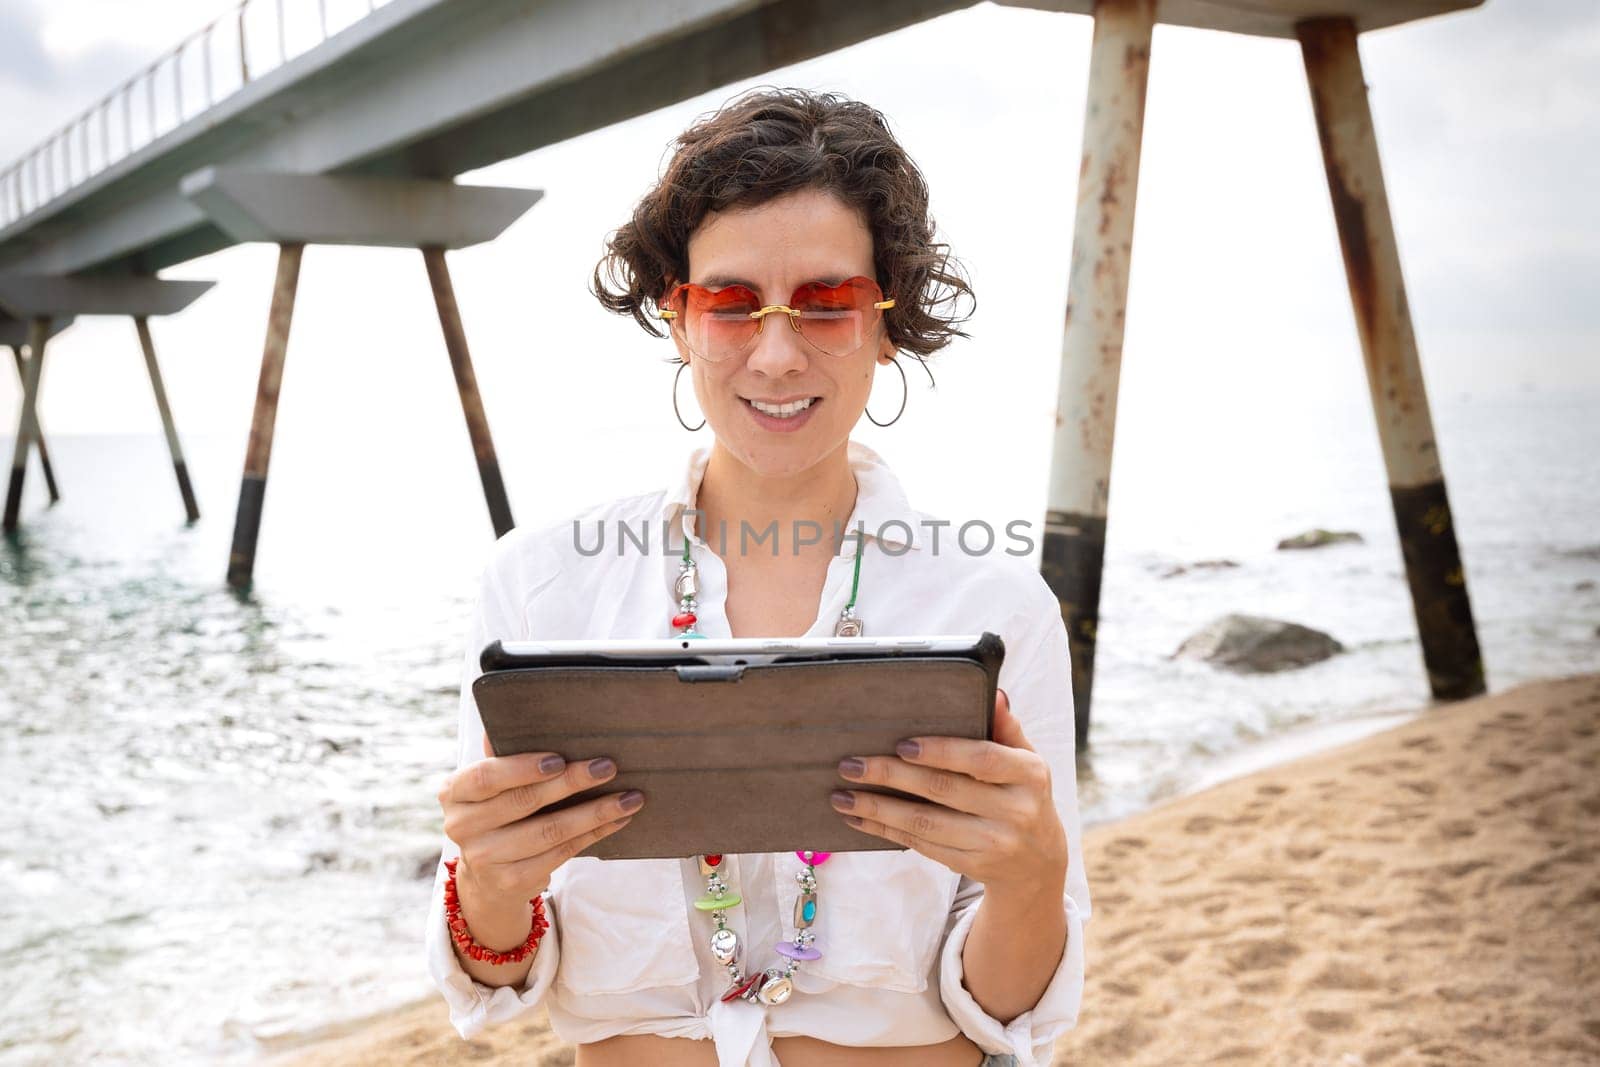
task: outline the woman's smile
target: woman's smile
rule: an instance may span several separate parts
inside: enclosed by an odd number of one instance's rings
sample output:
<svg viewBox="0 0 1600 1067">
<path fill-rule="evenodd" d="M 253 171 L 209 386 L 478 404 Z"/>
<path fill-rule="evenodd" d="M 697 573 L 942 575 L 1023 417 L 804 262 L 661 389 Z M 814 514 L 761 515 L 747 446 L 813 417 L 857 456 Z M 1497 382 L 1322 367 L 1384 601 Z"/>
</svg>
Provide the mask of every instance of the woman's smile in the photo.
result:
<svg viewBox="0 0 1600 1067">
<path fill-rule="evenodd" d="M 742 398 L 746 410 L 759 427 L 773 432 L 788 433 L 797 431 L 806 424 L 823 401 L 819 396 L 800 396 L 778 401 L 769 401 L 746 397 Z"/>
</svg>

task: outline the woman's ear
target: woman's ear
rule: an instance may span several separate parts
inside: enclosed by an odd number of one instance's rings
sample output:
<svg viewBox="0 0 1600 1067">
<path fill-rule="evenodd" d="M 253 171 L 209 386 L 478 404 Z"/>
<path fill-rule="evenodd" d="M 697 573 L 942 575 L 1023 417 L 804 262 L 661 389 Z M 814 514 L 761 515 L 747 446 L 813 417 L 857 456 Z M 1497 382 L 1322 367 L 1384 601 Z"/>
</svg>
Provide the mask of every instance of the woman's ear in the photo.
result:
<svg viewBox="0 0 1600 1067">
<path fill-rule="evenodd" d="M 691 361 L 691 352 L 683 342 L 678 331 L 672 329 L 672 320 L 659 320 L 660 324 L 667 329 L 668 334 L 677 350 L 680 362 L 688 365 Z M 669 277 L 660 297 L 654 301 L 658 311 L 665 310 L 661 306 L 661 300 L 679 284 L 676 278 Z"/>
</svg>

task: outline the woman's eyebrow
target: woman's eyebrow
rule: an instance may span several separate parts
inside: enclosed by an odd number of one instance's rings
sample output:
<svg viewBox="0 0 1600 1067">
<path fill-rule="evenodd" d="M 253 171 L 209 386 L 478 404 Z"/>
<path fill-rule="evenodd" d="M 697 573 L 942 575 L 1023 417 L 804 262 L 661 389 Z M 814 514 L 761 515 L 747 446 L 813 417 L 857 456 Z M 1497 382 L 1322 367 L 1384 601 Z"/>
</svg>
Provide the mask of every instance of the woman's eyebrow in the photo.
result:
<svg viewBox="0 0 1600 1067">
<path fill-rule="evenodd" d="M 726 275 L 711 275 L 697 283 L 707 288 L 719 288 L 735 285 L 745 286 L 760 295 L 761 290 L 758 285 L 745 279 Z M 811 276 L 806 284 L 812 281 L 822 281 L 830 285 L 835 285 L 851 275 L 838 271 L 826 271 Z"/>
<path fill-rule="evenodd" d="M 739 278 L 722 275 L 712 275 L 701 280 L 698 284 L 708 288 L 719 288 L 734 285 L 740 285 L 759 292 L 759 287 L 752 282 Z"/>
</svg>

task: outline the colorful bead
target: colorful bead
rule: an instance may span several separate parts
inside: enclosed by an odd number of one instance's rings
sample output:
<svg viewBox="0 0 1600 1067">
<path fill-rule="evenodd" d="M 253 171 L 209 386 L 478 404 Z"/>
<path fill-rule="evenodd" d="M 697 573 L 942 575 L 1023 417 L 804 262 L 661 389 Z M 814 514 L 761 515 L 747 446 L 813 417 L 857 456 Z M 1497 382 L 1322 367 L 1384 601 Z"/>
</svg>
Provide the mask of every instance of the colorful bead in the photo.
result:
<svg viewBox="0 0 1600 1067">
<path fill-rule="evenodd" d="M 702 876 L 710 876 L 718 872 L 724 857 L 720 854 L 698 856 L 700 872 Z"/>
<path fill-rule="evenodd" d="M 798 928 L 805 928 L 811 926 L 815 920 L 817 905 L 817 900 L 814 893 L 806 893 L 796 898 L 794 917 L 794 925 Z"/>
<path fill-rule="evenodd" d="M 681 612 L 673 616 L 671 625 L 677 628 L 681 628 L 693 626 L 698 619 L 694 612 Z"/>
<path fill-rule="evenodd" d="M 766 976 L 759 972 L 752 976 L 736 980 L 722 996 L 720 1001 L 727 1002 L 744 997 L 749 993 L 759 988 L 760 983 L 764 981 Z"/>
<path fill-rule="evenodd" d="M 680 601 L 697 596 L 698 589 L 697 573 L 695 567 L 690 567 L 680 572 L 675 583 L 675 594 Z"/>
<path fill-rule="evenodd" d="M 776 944 L 776 952 L 792 960 L 802 960 L 806 961 L 820 959 L 822 954 L 813 948 L 786 941 Z"/>
<path fill-rule="evenodd" d="M 695 908 L 704 911 L 715 911 L 733 907 L 741 904 L 741 898 L 739 894 L 732 892 L 728 892 L 721 896 L 708 896 L 695 901 Z"/>
<path fill-rule="evenodd" d="M 760 1001 L 770 1006 L 780 1005 L 789 999 L 793 991 L 793 986 L 790 980 L 782 975 L 772 977 L 761 985 L 759 995 Z"/>
<path fill-rule="evenodd" d="M 807 850 L 797 850 L 796 854 L 801 860 L 809 865 L 816 866 L 820 865 L 826 862 L 831 855 L 831 852 L 822 852 Z"/>
<path fill-rule="evenodd" d="M 719 964 L 725 965 L 732 961 L 737 953 L 739 945 L 739 939 L 734 931 L 724 928 L 715 932 L 710 939 L 710 947 L 713 955 Z"/>
</svg>

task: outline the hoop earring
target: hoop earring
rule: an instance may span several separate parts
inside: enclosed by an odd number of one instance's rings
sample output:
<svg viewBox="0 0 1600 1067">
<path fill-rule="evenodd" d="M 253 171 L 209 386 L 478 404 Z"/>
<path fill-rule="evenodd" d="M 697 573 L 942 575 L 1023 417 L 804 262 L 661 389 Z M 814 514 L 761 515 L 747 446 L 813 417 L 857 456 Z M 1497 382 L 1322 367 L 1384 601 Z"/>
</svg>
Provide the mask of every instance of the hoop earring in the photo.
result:
<svg viewBox="0 0 1600 1067">
<path fill-rule="evenodd" d="M 689 432 L 694 432 L 707 425 L 704 416 L 700 425 L 691 427 L 683 420 L 678 402 L 678 383 L 682 373 L 687 367 L 688 363 L 680 363 L 674 379 L 672 394 L 674 414 L 682 427 Z"/>
<path fill-rule="evenodd" d="M 892 425 L 899 420 L 905 409 L 908 396 L 908 385 L 903 367 L 900 364 L 898 358 L 891 358 L 891 364 L 895 366 L 902 379 L 902 400 L 895 416 L 887 422 L 880 422 L 871 415 L 870 411 L 864 408 L 864 412 L 873 424 L 880 427 L 886 427 Z"/>
</svg>

